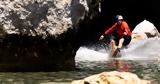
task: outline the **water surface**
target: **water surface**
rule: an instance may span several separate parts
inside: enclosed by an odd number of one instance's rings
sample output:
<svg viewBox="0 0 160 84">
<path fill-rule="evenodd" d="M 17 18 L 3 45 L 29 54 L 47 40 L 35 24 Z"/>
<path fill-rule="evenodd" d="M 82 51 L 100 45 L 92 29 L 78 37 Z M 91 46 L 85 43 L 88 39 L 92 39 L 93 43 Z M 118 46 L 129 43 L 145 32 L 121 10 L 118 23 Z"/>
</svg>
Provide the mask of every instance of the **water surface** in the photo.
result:
<svg viewBox="0 0 160 84">
<path fill-rule="evenodd" d="M 76 70 L 70 71 L 66 71 L 48 72 L 0 72 L 0 84 L 43 84 L 47 83 L 60 84 L 69 84 L 72 82 L 70 81 L 82 79 L 86 77 L 91 75 L 100 73 L 106 71 L 126 71 L 131 72 L 137 74 L 140 78 L 153 81 L 153 84 L 160 84 L 160 44 L 160 40 L 150 39 L 134 44 L 130 45 L 129 48 L 123 49 L 122 52 L 122 57 L 116 59 L 109 56 L 109 52 L 107 49 L 107 51 L 103 48 L 95 48 L 95 46 L 89 47 L 83 46 L 78 49 L 75 59 L 76 61 Z"/>
</svg>

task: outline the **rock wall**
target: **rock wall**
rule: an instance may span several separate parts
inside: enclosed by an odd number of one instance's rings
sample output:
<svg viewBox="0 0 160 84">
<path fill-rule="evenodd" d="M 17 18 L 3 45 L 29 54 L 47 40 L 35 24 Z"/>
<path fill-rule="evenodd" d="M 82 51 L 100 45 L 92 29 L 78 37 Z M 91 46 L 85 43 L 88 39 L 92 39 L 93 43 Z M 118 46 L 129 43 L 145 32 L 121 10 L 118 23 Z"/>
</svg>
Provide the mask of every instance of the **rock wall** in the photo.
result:
<svg viewBox="0 0 160 84">
<path fill-rule="evenodd" d="M 65 31 L 67 31 L 67 28 L 71 28 L 72 24 L 71 20 L 69 7 L 70 7 L 71 0 L 60 0 L 62 1 L 54 0 L 26 0 L 28 1 L 20 0 L 6 0 L 4 1 L 2 0 L 0 5 L 0 24 L 3 30 L 8 34 L 19 34 L 23 35 L 25 34 L 29 36 L 35 36 L 40 35 L 44 37 L 44 38 L 48 36 L 48 35 L 52 35 L 56 36 L 63 33 Z"/>
<path fill-rule="evenodd" d="M 77 40 L 77 35 L 79 34 L 75 33 L 80 30 L 79 24 L 84 21 L 84 20 L 87 16 L 88 21 L 92 19 L 99 11 L 94 11 L 94 8 L 98 9 L 97 5 L 99 4 L 93 5 L 99 1 L 99 0 L 94 1 L 90 0 L 0 0 L 0 71 L 39 71 L 43 70 L 47 71 L 56 70 L 69 70 L 74 69 L 75 65 L 74 57 L 77 49 L 79 48 L 80 44 Z"/>
</svg>

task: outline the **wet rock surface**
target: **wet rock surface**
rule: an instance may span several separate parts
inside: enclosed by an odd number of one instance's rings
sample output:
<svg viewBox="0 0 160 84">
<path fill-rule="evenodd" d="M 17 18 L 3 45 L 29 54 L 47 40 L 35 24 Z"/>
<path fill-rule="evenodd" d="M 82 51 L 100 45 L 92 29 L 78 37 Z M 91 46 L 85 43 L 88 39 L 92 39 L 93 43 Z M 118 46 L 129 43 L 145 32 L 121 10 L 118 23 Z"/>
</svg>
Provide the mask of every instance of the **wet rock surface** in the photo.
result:
<svg viewBox="0 0 160 84">
<path fill-rule="evenodd" d="M 151 84 L 151 82 L 149 81 L 140 79 L 137 75 L 134 74 L 129 72 L 124 72 L 113 71 L 109 72 L 103 72 L 99 74 L 93 75 L 85 78 L 81 80 L 74 81 L 70 84 Z"/>
</svg>

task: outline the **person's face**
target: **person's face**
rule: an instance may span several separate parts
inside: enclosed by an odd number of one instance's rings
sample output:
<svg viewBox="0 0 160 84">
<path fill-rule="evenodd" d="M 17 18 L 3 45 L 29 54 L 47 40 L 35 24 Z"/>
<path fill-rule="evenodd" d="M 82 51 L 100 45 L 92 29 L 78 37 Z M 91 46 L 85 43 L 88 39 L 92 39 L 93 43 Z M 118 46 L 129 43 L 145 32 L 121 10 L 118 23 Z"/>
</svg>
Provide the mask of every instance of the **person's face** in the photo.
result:
<svg viewBox="0 0 160 84">
<path fill-rule="evenodd" d="M 118 21 L 117 19 L 117 23 L 119 26 L 122 22 L 123 21 L 119 19 Z"/>
</svg>

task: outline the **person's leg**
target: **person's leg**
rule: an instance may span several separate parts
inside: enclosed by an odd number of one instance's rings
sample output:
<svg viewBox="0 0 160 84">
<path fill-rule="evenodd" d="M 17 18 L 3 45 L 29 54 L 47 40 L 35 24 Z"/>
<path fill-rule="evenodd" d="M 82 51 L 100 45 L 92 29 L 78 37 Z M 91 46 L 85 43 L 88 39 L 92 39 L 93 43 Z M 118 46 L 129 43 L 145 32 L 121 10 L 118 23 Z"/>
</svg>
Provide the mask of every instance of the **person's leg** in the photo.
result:
<svg viewBox="0 0 160 84">
<path fill-rule="evenodd" d="M 113 34 L 112 34 L 111 47 L 112 51 L 111 49 L 112 53 L 112 57 L 116 57 L 118 52 L 117 47 L 119 43 L 119 39 L 120 40 L 118 35 L 115 33 Z"/>
<path fill-rule="evenodd" d="M 123 45 L 126 46 L 131 42 L 131 36 L 124 36 L 124 40 Z"/>
<path fill-rule="evenodd" d="M 123 45 L 124 39 L 125 38 L 121 38 L 119 41 L 118 47 L 116 47 L 121 49 Z"/>
<path fill-rule="evenodd" d="M 124 38 L 119 39 L 119 40 L 118 44 L 119 42 L 118 46 L 115 47 L 114 51 L 113 56 L 116 56 L 118 52 L 120 52 L 121 47 L 122 48 L 124 40 Z"/>
<path fill-rule="evenodd" d="M 116 43 L 116 41 L 114 40 L 111 41 L 112 43 L 111 47 L 112 46 L 111 50 L 112 48 L 111 52 L 112 50 L 112 57 L 118 57 L 120 56 L 116 54 L 121 51 L 120 50 L 117 46 Z"/>
<path fill-rule="evenodd" d="M 114 39 L 112 39 L 111 42 L 111 46 L 114 51 L 117 47 L 116 44 L 116 43 Z"/>
</svg>

